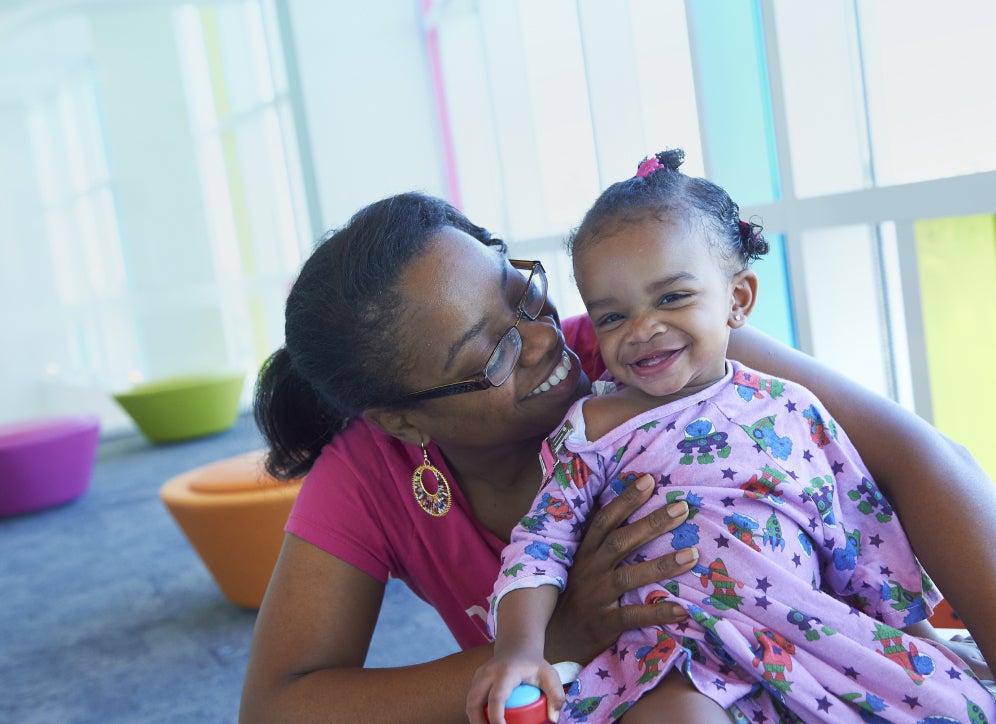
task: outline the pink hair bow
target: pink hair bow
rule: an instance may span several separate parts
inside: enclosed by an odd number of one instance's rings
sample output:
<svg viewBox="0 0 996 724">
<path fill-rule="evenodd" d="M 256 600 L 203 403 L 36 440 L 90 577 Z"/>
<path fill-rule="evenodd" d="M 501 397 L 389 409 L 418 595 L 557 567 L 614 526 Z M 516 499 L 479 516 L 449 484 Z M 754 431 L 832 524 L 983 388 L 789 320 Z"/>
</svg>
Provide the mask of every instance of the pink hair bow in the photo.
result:
<svg viewBox="0 0 996 724">
<path fill-rule="evenodd" d="M 643 161 L 639 166 L 635 177 L 643 178 L 647 177 L 659 169 L 664 168 L 664 167 L 659 161 L 656 156 L 650 156 Z"/>
</svg>

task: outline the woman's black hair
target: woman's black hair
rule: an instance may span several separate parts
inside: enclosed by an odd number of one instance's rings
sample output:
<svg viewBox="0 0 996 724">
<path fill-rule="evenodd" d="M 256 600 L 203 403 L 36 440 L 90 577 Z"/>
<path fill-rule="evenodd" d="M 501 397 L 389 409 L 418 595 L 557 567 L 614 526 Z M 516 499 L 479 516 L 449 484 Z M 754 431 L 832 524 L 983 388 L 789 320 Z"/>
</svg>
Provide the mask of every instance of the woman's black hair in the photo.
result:
<svg viewBox="0 0 996 724">
<path fill-rule="evenodd" d="M 739 268 L 744 268 L 768 252 L 769 246 L 761 233 L 762 227 L 758 224 L 740 219 L 738 206 L 721 187 L 705 179 L 687 176 L 679 171 L 685 153 L 679 149 L 670 149 L 647 158 L 640 164 L 637 176 L 613 184 L 601 194 L 567 242 L 569 252 L 573 254 L 608 234 L 614 233 L 620 225 L 641 222 L 650 213 L 660 218 L 669 214 L 679 213 L 688 216 L 696 216 L 709 226 L 712 232 L 708 235 L 724 258 L 735 262 Z"/>
<path fill-rule="evenodd" d="M 326 235 L 304 264 L 285 304 L 285 344 L 264 362 L 255 387 L 254 418 L 269 446 L 266 471 L 284 480 L 300 477 L 310 469 L 323 447 L 354 416 L 373 406 L 390 405 L 410 391 L 401 383 L 411 363 L 402 350 L 403 298 L 396 288 L 400 275 L 424 251 L 431 235 L 446 227 L 456 228 L 488 245 L 505 247 L 485 229 L 471 223 L 462 213 L 441 199 L 413 192 L 387 198 L 360 209 L 345 226 Z"/>
</svg>

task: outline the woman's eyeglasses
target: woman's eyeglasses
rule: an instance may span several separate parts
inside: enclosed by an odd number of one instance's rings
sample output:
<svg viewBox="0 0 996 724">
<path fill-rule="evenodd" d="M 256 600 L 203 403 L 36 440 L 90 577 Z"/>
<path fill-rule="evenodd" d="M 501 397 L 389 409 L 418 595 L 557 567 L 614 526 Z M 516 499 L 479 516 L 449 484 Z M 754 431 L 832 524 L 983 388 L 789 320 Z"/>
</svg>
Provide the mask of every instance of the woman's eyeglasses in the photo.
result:
<svg viewBox="0 0 996 724">
<path fill-rule="evenodd" d="M 522 339 L 517 327 L 524 315 L 530 320 L 536 320 L 546 303 L 548 284 L 546 273 L 540 261 L 510 260 L 511 265 L 522 272 L 529 271 L 525 290 L 516 307 L 516 320 L 502 336 L 488 359 L 482 372 L 471 378 L 458 382 L 432 387 L 406 395 L 403 399 L 407 401 L 420 401 L 469 392 L 500 386 L 508 380 L 517 365 L 522 349 Z"/>
</svg>

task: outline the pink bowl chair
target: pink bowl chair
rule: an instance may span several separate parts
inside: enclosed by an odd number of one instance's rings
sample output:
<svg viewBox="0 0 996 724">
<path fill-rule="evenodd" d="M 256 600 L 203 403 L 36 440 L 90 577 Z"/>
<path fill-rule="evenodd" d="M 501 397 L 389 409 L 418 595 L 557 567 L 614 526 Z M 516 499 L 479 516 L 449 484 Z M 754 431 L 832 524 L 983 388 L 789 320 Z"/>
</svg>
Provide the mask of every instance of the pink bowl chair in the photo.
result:
<svg viewBox="0 0 996 724">
<path fill-rule="evenodd" d="M 30 420 L 0 426 L 0 516 L 11 516 L 39 510 L 71 501 L 81 496 L 89 487 L 99 441 L 99 419 L 91 416 L 66 416 Z"/>
</svg>

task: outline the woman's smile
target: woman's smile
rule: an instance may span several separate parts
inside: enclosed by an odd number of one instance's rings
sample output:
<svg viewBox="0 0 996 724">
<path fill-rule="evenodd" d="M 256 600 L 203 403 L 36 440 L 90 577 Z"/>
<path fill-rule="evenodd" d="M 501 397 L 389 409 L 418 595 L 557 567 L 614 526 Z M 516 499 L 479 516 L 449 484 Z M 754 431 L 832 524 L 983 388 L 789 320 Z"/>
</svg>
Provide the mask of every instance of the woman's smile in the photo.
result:
<svg viewBox="0 0 996 724">
<path fill-rule="evenodd" d="M 573 367 L 570 357 L 566 351 L 561 352 L 561 359 L 546 380 L 526 395 L 527 399 L 546 392 L 556 387 L 564 380 L 568 377 Z"/>
</svg>

